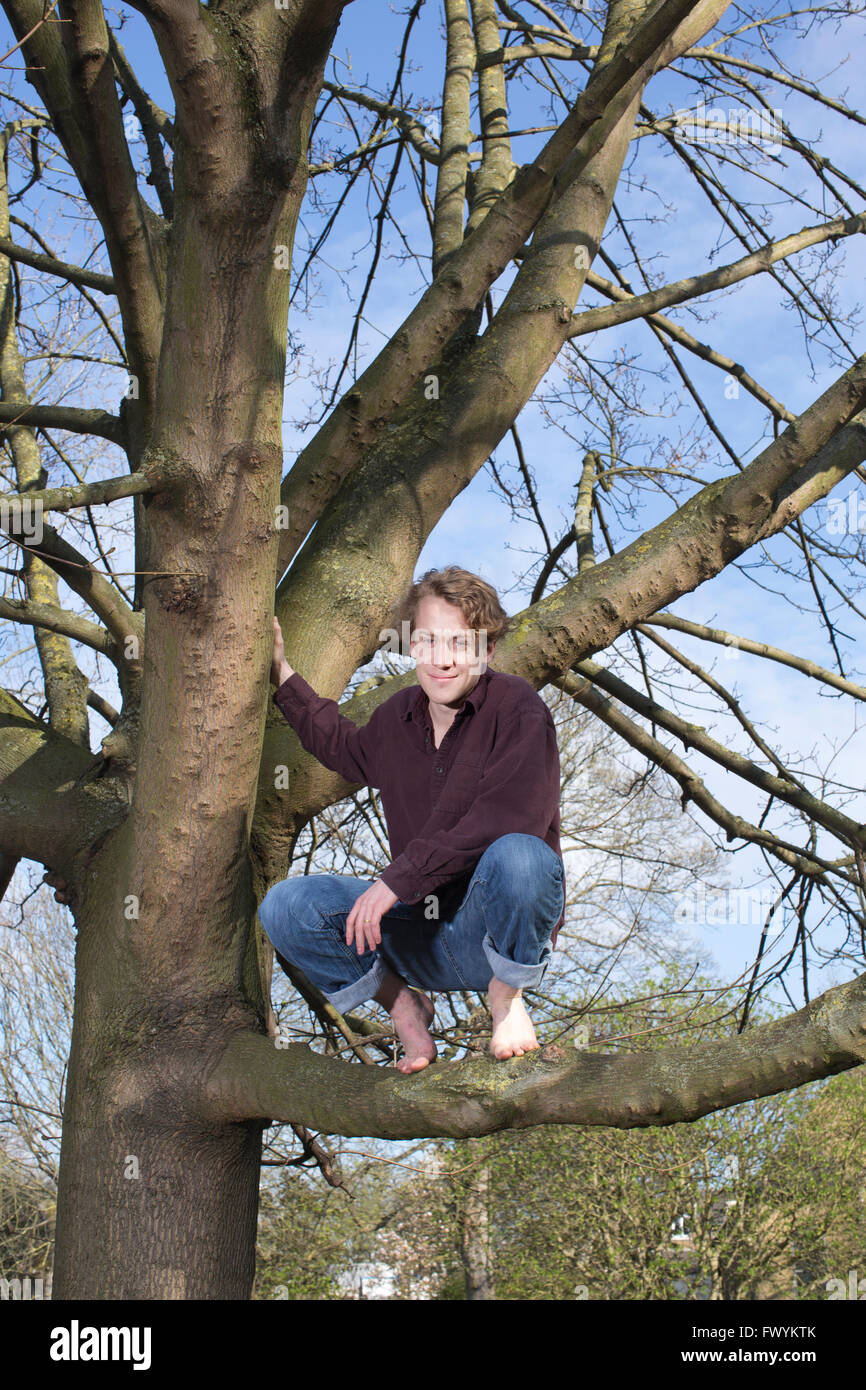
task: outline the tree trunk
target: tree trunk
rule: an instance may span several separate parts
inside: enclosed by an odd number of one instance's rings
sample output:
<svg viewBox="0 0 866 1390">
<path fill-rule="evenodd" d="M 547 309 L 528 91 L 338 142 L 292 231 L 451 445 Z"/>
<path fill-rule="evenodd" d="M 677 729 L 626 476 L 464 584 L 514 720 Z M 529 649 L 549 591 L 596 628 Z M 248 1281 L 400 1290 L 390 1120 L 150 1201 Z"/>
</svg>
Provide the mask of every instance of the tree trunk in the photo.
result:
<svg viewBox="0 0 866 1390">
<path fill-rule="evenodd" d="M 309 124 L 341 6 L 329 3 L 250 15 L 225 43 L 220 13 L 189 15 L 188 50 L 160 43 L 177 103 L 174 206 L 156 395 L 140 471 L 158 468 L 167 485 L 142 504 L 145 637 L 134 769 L 128 767 L 129 814 L 94 854 L 83 850 L 76 877 L 76 996 L 61 1155 L 54 1289 L 56 1298 L 248 1299 L 253 1282 L 262 1118 L 232 1122 L 207 1096 L 206 1077 L 236 1032 L 265 1033 L 267 1017 L 256 946 L 256 903 L 249 850 L 269 693 L 291 247 L 306 180 Z M 265 116 L 250 122 L 248 80 L 254 69 Z"/>
<path fill-rule="evenodd" d="M 76 991 L 68 1090 L 65 1098 L 57 1213 L 54 1297 L 61 1299 L 247 1299 L 253 1280 L 262 1120 L 224 1124 L 202 1101 L 205 1076 L 234 1030 L 262 1026 L 241 986 L 255 986 L 257 972 L 248 970 L 246 982 L 235 967 L 254 905 L 245 872 L 228 902 L 216 895 L 209 914 L 194 920 L 181 897 L 170 904 L 163 894 L 186 887 L 176 868 L 187 853 L 183 836 L 177 836 L 177 849 L 160 874 L 151 872 L 137 905 L 130 893 L 133 841 L 128 820 L 104 845 L 77 910 Z M 213 945 L 212 965 L 203 987 L 191 992 L 183 957 L 190 926 L 205 930 Z M 172 981 L 171 962 L 158 945 L 160 936 L 172 945 L 176 971 Z M 153 964 L 162 956 L 167 968 L 163 975 Z"/>
<path fill-rule="evenodd" d="M 488 1163 L 484 1162 L 477 1168 L 471 1171 L 464 1191 L 460 1222 L 461 1254 L 464 1268 L 467 1300 L 495 1300 L 489 1241 L 488 1202 L 490 1172 Z"/>
</svg>

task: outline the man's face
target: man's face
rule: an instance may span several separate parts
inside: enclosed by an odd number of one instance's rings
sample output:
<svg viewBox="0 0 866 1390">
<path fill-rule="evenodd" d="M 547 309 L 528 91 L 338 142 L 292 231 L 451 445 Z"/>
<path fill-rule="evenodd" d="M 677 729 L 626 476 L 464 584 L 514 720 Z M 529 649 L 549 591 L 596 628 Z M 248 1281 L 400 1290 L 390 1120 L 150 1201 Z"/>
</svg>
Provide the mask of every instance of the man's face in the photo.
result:
<svg viewBox="0 0 866 1390">
<path fill-rule="evenodd" d="M 428 596 L 419 601 L 415 625 L 411 634 L 411 654 L 415 658 L 418 680 L 432 707 L 439 706 L 439 713 L 445 716 L 447 709 L 456 710 L 476 684 L 495 648 L 495 643 L 484 648 L 485 634 L 468 627 L 459 608 L 436 596 Z"/>
</svg>

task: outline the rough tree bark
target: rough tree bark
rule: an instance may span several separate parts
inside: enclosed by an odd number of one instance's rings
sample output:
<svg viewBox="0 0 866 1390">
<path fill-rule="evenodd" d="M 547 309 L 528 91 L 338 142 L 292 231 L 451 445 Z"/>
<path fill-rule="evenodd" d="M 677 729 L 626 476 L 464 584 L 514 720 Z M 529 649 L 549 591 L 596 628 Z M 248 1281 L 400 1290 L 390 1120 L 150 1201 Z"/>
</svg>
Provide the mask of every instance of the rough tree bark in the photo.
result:
<svg viewBox="0 0 866 1390">
<path fill-rule="evenodd" d="M 265 716 L 278 497 L 289 275 L 274 248 L 290 248 L 305 186 L 308 129 L 342 3 L 213 11 L 185 3 L 145 5 L 175 94 L 175 199 L 170 235 L 138 197 L 126 144 L 101 5 L 75 0 L 62 10 L 63 36 L 42 24 L 24 46 L 41 97 L 103 228 L 123 318 L 131 374 L 139 386 L 125 420 L 130 467 L 173 479 L 139 508 L 137 558 L 146 643 L 129 654 L 141 663 L 140 706 L 125 710 L 127 747 L 114 740 L 110 784 L 130 790 L 85 837 L 71 802 L 91 799 L 65 772 L 42 780 L 42 796 L 55 787 L 63 831 L 42 858 L 74 887 L 77 989 L 61 1156 L 54 1290 L 55 1298 L 235 1298 L 249 1295 L 253 1269 L 261 1121 L 226 1124 L 201 1104 L 205 1074 L 234 1032 L 265 1026 L 252 927 L 256 905 L 247 851 Z M 22 717 L 12 706 L 4 740 L 4 799 L 14 793 L 13 730 L 25 741 Z M 7 9 L 18 37 L 30 32 L 42 9 L 26 0 Z M 40 727 L 28 716 L 27 736 Z"/>
</svg>

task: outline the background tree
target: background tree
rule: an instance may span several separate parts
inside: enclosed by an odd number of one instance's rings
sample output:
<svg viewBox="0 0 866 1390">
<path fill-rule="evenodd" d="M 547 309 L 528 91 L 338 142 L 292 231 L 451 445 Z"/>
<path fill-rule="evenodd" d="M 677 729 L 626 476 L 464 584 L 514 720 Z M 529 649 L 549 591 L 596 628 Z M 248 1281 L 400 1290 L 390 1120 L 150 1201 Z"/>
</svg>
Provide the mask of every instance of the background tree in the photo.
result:
<svg viewBox="0 0 866 1390">
<path fill-rule="evenodd" d="M 0 1257 L 3 1272 L 0 1276 L 12 1287 L 10 1292 L 3 1291 L 3 1298 L 19 1296 L 50 1297 L 51 1259 L 53 1243 L 55 1197 L 49 1186 L 37 1178 L 30 1167 L 22 1164 L 7 1153 L 4 1142 L 0 1141 Z"/>
<path fill-rule="evenodd" d="M 765 643 L 738 644 L 859 701 L 864 693 L 845 670 L 822 582 L 859 615 L 847 591 L 863 542 L 852 530 L 828 547 L 800 518 L 866 457 L 864 361 L 850 348 L 825 265 L 801 257 L 863 230 L 857 181 L 786 121 L 772 127 L 790 168 L 688 147 L 714 119 L 659 116 L 645 104 L 650 83 L 680 75 L 763 113 L 767 82 L 856 127 L 859 113 L 777 61 L 772 44 L 787 27 L 838 22 L 836 9 L 772 21 L 729 14 L 724 0 L 614 0 L 600 11 L 446 3 L 438 139 L 404 102 L 411 38 L 424 6 L 414 3 L 385 97 L 325 76 L 344 5 L 141 0 L 175 106 L 168 114 L 146 93 L 97 0 L 71 0 L 47 14 L 32 0 L 3 0 L 37 108 L 13 73 L 5 144 L 27 151 L 6 198 L 1 365 L 8 490 L 0 523 L 13 545 L 57 575 L 92 615 L 61 606 L 51 580 L 26 561 L 1 616 L 60 639 L 38 641 L 39 687 L 0 695 L 0 847 L 7 884 L 19 858 L 35 859 L 64 881 L 77 928 L 75 1006 L 58 1191 L 55 1290 L 59 1297 L 246 1297 L 252 1284 L 260 1133 L 274 1119 L 343 1134 L 463 1136 L 546 1121 L 623 1126 L 681 1121 L 857 1065 L 864 1059 L 862 975 L 767 1028 L 748 1028 L 749 996 L 736 1035 L 669 1054 L 537 1055 L 518 1060 L 511 1088 L 478 1056 L 411 1078 L 274 1043 L 267 954 L 255 927 L 255 902 L 286 870 L 301 826 L 351 789 L 307 756 L 267 699 L 273 610 L 280 619 L 292 663 L 318 691 L 338 697 L 378 647 L 432 528 L 509 434 L 546 544 L 530 600 L 495 663 L 541 686 L 555 682 L 677 783 L 687 801 L 729 836 L 758 846 L 787 876 L 779 887 L 803 943 L 811 900 L 830 906 L 852 935 L 847 957 L 862 971 L 863 824 L 844 809 L 854 792 L 844 781 L 809 781 L 770 746 L 728 691 L 654 630 L 683 623 L 661 609 L 776 536 L 791 548 L 834 652 L 835 671 Z M 375 276 L 403 159 L 429 217 L 431 279 L 375 357 L 358 341 L 367 295 L 360 294 L 341 373 L 324 379 L 326 416 L 281 480 L 289 299 L 316 293 L 308 274 L 337 223 L 342 193 L 312 193 L 302 266 L 291 257 L 312 171 L 348 191 L 363 173 L 378 193 L 371 274 Z M 622 409 L 637 412 L 622 359 L 605 373 L 574 343 L 639 318 L 658 337 L 683 382 L 680 348 L 728 375 L 761 407 L 760 448 L 746 464 L 706 408 L 712 454 L 675 427 L 649 463 L 659 495 L 686 499 L 618 548 L 600 492 L 629 514 L 648 469 L 621 459 Z M 661 312 L 766 271 L 804 326 L 804 355 L 821 352 L 839 373 L 815 399 L 791 410 L 742 366 Z M 741 248 L 737 259 L 655 286 L 616 201 L 649 140 L 664 141 Z M 40 315 L 18 290 L 23 266 L 72 286 L 104 324 L 98 359 L 110 340 L 128 375 L 121 408 L 60 403 L 75 379 L 52 373 L 49 403 L 34 372 Z M 570 528 L 559 541 L 548 533 L 514 423 L 557 360 L 550 399 L 576 397 L 591 425 Z M 750 751 L 731 748 L 657 698 L 591 658 L 627 632 L 653 641 L 736 714 Z M 47 185 L 87 210 L 105 271 L 60 257 L 20 211 Z M 132 500 L 134 585 L 124 586 L 99 535 L 74 545 L 43 517 L 93 507 Z M 663 741 L 663 731 L 759 792 L 754 816 L 736 813 Z M 815 219 L 771 240 L 754 193 L 770 184 Z M 82 480 L 52 431 L 105 441 L 106 478 Z M 115 668 L 120 709 L 89 691 L 80 646 Z M 545 95 L 530 105 L 528 160 L 516 167 L 509 110 L 523 111 L 527 82 Z M 396 676 L 344 704 L 358 723 L 411 676 Z M 325 113 L 333 107 L 353 129 L 352 149 L 335 149 Z M 147 159 L 132 156 L 125 106 L 135 111 Z M 88 706 L 112 726 L 92 755 Z M 601 243 L 607 227 L 629 250 L 620 264 Z M 574 311 L 585 288 L 611 302 Z M 610 553 L 595 564 L 592 517 Z M 584 396 L 570 353 L 594 381 Z M 376 161 L 386 149 L 393 161 L 383 186 Z M 702 641 L 731 637 L 693 624 Z M 93 293 L 117 298 L 108 315 Z M 633 293 L 621 263 L 641 278 Z"/>
</svg>

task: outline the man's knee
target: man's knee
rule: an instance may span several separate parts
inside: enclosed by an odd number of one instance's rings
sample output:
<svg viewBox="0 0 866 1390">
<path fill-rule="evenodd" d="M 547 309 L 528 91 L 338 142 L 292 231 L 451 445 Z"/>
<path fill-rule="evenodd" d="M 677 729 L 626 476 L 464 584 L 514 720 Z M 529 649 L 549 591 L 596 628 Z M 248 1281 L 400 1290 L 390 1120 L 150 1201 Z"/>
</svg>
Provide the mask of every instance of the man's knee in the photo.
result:
<svg viewBox="0 0 866 1390">
<path fill-rule="evenodd" d="M 496 865 L 496 871 L 501 880 L 507 881 L 512 892 L 531 900 L 536 896 L 540 887 L 550 880 L 561 884 L 562 868 L 559 857 L 546 841 L 537 836 L 520 833 L 510 833 L 500 837 L 489 846 L 484 857 Z"/>
<path fill-rule="evenodd" d="M 278 882 L 266 893 L 259 906 L 258 913 L 263 929 L 269 940 L 285 954 L 291 938 L 308 927 L 311 916 L 310 880 L 308 876 L 299 876 Z"/>
</svg>

